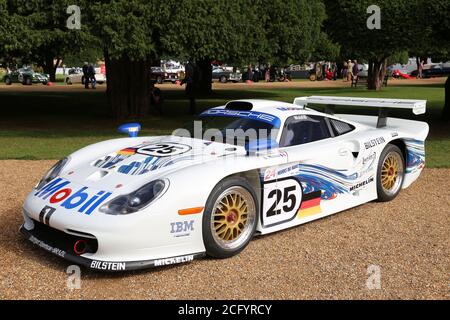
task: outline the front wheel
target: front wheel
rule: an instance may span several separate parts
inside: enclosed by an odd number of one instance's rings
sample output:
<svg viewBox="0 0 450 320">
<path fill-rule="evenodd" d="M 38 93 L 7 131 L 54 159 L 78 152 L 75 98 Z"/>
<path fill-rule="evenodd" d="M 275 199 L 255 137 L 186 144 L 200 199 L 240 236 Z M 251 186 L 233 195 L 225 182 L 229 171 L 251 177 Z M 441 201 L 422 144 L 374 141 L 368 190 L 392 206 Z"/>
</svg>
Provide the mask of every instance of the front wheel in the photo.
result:
<svg viewBox="0 0 450 320">
<path fill-rule="evenodd" d="M 207 255 L 217 258 L 227 258 L 236 255 L 246 247 L 256 231 L 258 206 L 256 194 L 250 184 L 244 178 L 228 178 L 216 186 L 209 197 L 205 209 L 203 219 L 203 237 Z"/>
<path fill-rule="evenodd" d="M 5 79 L 5 84 L 7 85 L 11 85 L 12 83 L 12 82 L 11 78 L 7 77 Z"/>
<path fill-rule="evenodd" d="M 385 202 L 393 200 L 399 193 L 403 184 L 405 172 L 404 158 L 400 149 L 396 145 L 388 144 L 381 154 L 378 166 L 377 185 L 378 201 Z"/>
<path fill-rule="evenodd" d="M 221 83 L 227 83 L 227 79 L 226 76 L 221 76 L 219 80 L 220 80 Z"/>
</svg>

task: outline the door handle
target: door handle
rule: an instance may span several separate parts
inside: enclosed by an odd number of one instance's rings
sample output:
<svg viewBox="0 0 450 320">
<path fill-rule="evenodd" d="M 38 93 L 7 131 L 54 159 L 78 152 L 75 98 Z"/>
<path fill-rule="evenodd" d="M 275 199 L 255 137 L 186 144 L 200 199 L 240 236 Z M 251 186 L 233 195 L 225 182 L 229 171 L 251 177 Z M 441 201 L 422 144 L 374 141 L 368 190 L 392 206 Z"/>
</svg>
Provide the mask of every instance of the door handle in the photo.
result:
<svg viewBox="0 0 450 320">
<path fill-rule="evenodd" d="M 341 156 L 347 156 L 349 154 L 349 150 L 345 148 L 342 148 L 338 150 L 338 154 Z"/>
</svg>

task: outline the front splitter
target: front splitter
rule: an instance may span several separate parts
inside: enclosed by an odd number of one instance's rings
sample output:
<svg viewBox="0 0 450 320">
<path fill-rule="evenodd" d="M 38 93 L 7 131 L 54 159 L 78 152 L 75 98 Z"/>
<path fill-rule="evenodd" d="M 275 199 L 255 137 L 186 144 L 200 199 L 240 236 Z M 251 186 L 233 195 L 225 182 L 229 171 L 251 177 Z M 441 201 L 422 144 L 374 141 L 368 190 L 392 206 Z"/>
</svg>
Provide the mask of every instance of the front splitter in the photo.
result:
<svg viewBox="0 0 450 320">
<path fill-rule="evenodd" d="M 33 230 L 28 230 L 22 225 L 20 229 L 21 233 L 26 236 L 29 241 L 43 249 L 55 255 L 79 265 L 81 265 L 93 270 L 109 272 L 120 272 L 159 267 L 190 262 L 194 260 L 205 256 L 205 252 L 172 257 L 157 259 L 137 261 L 104 261 L 91 259 L 73 254 L 57 247 L 51 240 L 47 239 L 41 235 L 38 236 L 33 233 Z"/>
</svg>

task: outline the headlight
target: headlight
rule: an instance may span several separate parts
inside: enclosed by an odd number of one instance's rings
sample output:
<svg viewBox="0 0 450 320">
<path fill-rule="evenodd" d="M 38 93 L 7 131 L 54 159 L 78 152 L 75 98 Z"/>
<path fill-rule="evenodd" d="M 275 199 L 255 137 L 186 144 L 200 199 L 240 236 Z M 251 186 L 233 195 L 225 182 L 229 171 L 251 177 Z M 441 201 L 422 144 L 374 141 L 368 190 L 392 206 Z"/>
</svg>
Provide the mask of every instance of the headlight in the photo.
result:
<svg viewBox="0 0 450 320">
<path fill-rule="evenodd" d="M 67 163 L 69 159 L 67 157 L 57 162 L 44 176 L 39 182 L 36 186 L 35 188 L 39 190 L 41 188 L 59 175 L 64 167 Z"/>
<path fill-rule="evenodd" d="M 167 190 L 168 185 L 168 181 L 162 180 L 156 180 L 145 185 L 139 189 L 127 195 L 121 195 L 100 207 L 99 211 L 106 214 L 115 215 L 124 215 L 133 213 L 139 211 L 147 206 L 163 194 L 165 190 Z"/>
</svg>

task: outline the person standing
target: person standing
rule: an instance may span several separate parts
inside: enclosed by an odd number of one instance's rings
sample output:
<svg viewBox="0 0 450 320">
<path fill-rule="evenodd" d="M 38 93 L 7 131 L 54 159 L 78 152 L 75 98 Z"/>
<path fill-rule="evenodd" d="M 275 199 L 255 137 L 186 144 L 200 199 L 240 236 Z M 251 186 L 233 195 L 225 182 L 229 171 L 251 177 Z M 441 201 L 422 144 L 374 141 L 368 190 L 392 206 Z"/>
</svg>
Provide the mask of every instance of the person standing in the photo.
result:
<svg viewBox="0 0 450 320">
<path fill-rule="evenodd" d="M 190 114 L 195 115 L 196 113 L 195 89 L 195 81 L 194 83 L 195 75 L 195 68 L 193 64 L 189 61 L 186 65 L 185 68 L 185 76 L 183 80 L 181 81 L 180 85 L 186 84 L 186 87 L 185 92 L 186 96 L 189 100 L 190 104 Z"/>
<path fill-rule="evenodd" d="M 85 62 L 82 68 L 83 75 L 82 80 L 83 85 L 84 83 L 85 89 L 87 89 L 89 88 L 89 80 L 88 71 L 89 67 L 87 62 Z"/>
<path fill-rule="evenodd" d="M 424 62 L 425 61 L 421 60 L 419 65 L 418 74 L 418 78 L 421 79 L 423 78 L 423 76 Z"/>
<path fill-rule="evenodd" d="M 352 70 L 353 78 L 355 79 L 357 78 L 359 73 L 359 69 L 357 60 L 354 60 L 354 62 Z"/>
<path fill-rule="evenodd" d="M 270 62 L 265 70 L 265 80 L 266 82 L 270 82 L 270 73 L 271 65 Z"/>
<path fill-rule="evenodd" d="M 90 63 L 88 67 L 88 85 L 91 81 L 92 89 L 96 89 L 96 86 L 95 69 L 92 63 Z"/>
<path fill-rule="evenodd" d="M 353 77 L 353 64 L 351 60 L 348 60 L 347 67 L 347 81 L 352 81 Z"/>
</svg>

